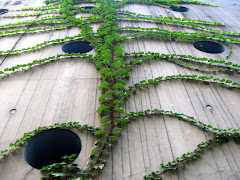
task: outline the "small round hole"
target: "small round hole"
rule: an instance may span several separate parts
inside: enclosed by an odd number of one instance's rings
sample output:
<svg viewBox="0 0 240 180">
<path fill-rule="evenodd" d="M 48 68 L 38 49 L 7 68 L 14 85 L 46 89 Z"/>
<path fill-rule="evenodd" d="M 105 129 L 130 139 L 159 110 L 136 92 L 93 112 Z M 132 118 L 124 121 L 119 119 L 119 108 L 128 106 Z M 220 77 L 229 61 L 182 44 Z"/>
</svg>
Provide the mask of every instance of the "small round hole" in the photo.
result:
<svg viewBox="0 0 240 180">
<path fill-rule="evenodd" d="M 188 12 L 190 9 L 186 7 L 182 6 L 171 6 L 170 9 L 174 11 L 181 12 Z"/>
<path fill-rule="evenodd" d="M 16 109 L 11 109 L 10 112 L 10 114 L 12 114 L 16 113 Z"/>
<path fill-rule="evenodd" d="M 208 110 L 212 110 L 212 106 L 210 105 L 206 105 L 206 107 Z"/>
<path fill-rule="evenodd" d="M 7 9 L 0 9 L 0 15 L 3 14 L 7 13 L 9 10 Z"/>
<path fill-rule="evenodd" d="M 220 44 L 215 42 L 207 41 L 198 41 L 194 43 L 194 47 L 199 50 L 203 52 L 216 54 L 217 53 L 221 53 L 225 51 L 225 48 Z"/>
<path fill-rule="evenodd" d="M 92 50 L 93 48 L 94 47 L 89 45 L 91 44 L 89 42 L 81 41 L 75 41 L 77 42 L 72 42 L 64 45 L 62 48 L 62 50 L 66 53 L 70 53 L 68 54 L 75 53 L 86 53 Z"/>
<path fill-rule="evenodd" d="M 25 153 L 24 151 L 25 158 L 29 165 L 30 165 L 35 168 L 40 169 L 44 166 L 53 164 L 54 163 L 58 163 L 62 161 L 61 157 L 65 155 L 69 155 L 74 154 L 78 155 L 80 153 L 81 149 L 81 141 L 78 135 L 73 132 L 69 130 L 63 129 L 53 129 L 49 130 L 43 131 L 42 132 L 31 138 L 27 145 L 26 144 Z"/>
</svg>

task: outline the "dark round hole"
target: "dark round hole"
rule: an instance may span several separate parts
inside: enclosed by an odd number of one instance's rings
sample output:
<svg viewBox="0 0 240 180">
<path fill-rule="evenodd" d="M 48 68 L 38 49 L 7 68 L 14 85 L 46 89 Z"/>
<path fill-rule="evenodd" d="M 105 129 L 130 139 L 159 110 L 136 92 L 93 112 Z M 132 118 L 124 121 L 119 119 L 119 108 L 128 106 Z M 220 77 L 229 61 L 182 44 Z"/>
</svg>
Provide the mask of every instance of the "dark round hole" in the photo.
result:
<svg viewBox="0 0 240 180">
<path fill-rule="evenodd" d="M 82 41 L 78 41 L 76 42 L 72 42 L 67 44 L 62 47 L 62 50 L 66 53 L 70 53 L 68 54 L 75 53 L 86 53 L 92 50 L 93 48 L 94 47 L 89 45 L 91 44 L 88 42 Z"/>
<path fill-rule="evenodd" d="M 181 6 L 171 6 L 170 9 L 174 11 L 181 12 L 186 12 L 190 10 L 189 8 Z"/>
<path fill-rule="evenodd" d="M 87 6 L 83 7 L 80 7 L 86 9 L 91 9 L 96 7 L 93 6 Z"/>
<path fill-rule="evenodd" d="M 12 114 L 16 113 L 16 109 L 11 109 L 10 112 Z"/>
<path fill-rule="evenodd" d="M 194 47 L 199 50 L 207 53 L 221 53 L 225 51 L 225 48 L 220 44 L 215 42 L 207 41 L 198 41 L 194 43 Z"/>
<path fill-rule="evenodd" d="M 210 105 L 206 105 L 206 107 L 208 110 L 212 110 L 212 106 Z"/>
<path fill-rule="evenodd" d="M 24 153 L 26 161 L 33 167 L 39 169 L 43 168 L 43 166 L 50 165 L 54 163 L 58 163 L 62 161 L 61 157 L 65 155 L 69 155 L 74 154 L 78 155 L 80 153 L 81 149 L 81 141 L 78 135 L 73 132 L 69 130 L 63 129 L 52 129 L 50 130 L 42 131 L 42 132 L 31 138 L 26 147 Z"/>
<path fill-rule="evenodd" d="M 9 10 L 7 9 L 0 9 L 0 15 L 3 14 L 7 13 Z"/>
</svg>

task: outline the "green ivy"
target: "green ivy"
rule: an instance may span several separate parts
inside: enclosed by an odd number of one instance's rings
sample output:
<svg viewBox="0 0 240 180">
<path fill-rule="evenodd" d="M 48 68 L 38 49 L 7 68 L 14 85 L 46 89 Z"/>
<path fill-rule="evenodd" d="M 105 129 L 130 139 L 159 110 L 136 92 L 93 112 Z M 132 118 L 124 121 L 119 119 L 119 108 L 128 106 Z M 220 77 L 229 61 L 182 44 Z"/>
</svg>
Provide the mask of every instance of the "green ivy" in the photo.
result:
<svg viewBox="0 0 240 180">
<path fill-rule="evenodd" d="M 82 40 L 90 42 L 96 52 L 96 55 L 74 53 L 70 54 L 60 54 L 42 59 L 37 59 L 25 64 L 19 64 L 12 67 L 6 68 L 0 71 L 0 78 L 2 78 L 16 72 L 25 71 L 36 66 L 68 58 L 75 59 L 83 58 L 94 64 L 101 76 L 101 84 L 97 87 L 102 93 L 98 100 L 100 104 L 96 111 L 101 118 L 99 129 L 88 125 L 80 125 L 80 122 L 59 123 L 49 126 L 40 127 L 28 133 L 24 133 L 23 137 L 10 144 L 11 149 L 2 150 L 0 154 L 3 158 L 28 142 L 30 138 L 44 130 L 55 128 L 76 128 L 80 130 L 89 131 L 97 138 L 91 153 L 86 167 L 82 168 L 77 165 L 73 160 L 76 155 L 64 156 L 62 163 L 56 163 L 44 167 L 41 171 L 47 173 L 41 179 L 57 179 L 62 178 L 74 180 L 92 179 L 99 171 L 103 169 L 108 161 L 108 156 L 112 149 L 119 139 L 119 135 L 126 125 L 135 119 L 140 116 L 165 115 L 175 117 L 210 133 L 213 136 L 205 142 L 200 143 L 194 151 L 186 153 L 172 161 L 165 164 L 160 164 L 160 170 L 143 177 L 146 179 L 162 179 L 161 175 L 170 170 L 175 170 L 180 166 L 200 157 L 201 153 L 211 146 L 218 143 L 224 143 L 232 138 L 238 143 L 240 139 L 239 129 L 219 129 L 206 124 L 197 120 L 193 117 L 180 113 L 155 109 L 126 113 L 125 110 L 125 103 L 128 97 L 136 93 L 141 88 L 146 88 L 151 85 L 155 85 L 167 80 L 175 80 L 179 79 L 184 80 L 198 81 L 208 84 L 216 83 L 227 88 L 239 88 L 240 84 L 229 79 L 220 78 L 211 76 L 185 75 L 180 74 L 144 80 L 127 87 L 128 80 L 132 69 L 143 62 L 149 61 L 164 60 L 189 69 L 207 72 L 215 72 L 240 73 L 240 65 L 227 60 L 233 51 L 232 44 L 239 45 L 239 39 L 236 38 L 240 33 L 232 32 L 226 32 L 208 27 L 208 25 L 215 26 L 225 26 L 225 23 L 196 19 L 156 16 L 138 14 L 125 10 L 119 10 L 123 5 L 131 3 L 137 4 L 152 5 L 167 8 L 184 3 L 217 6 L 197 0 L 124 0 L 117 2 L 110 0 L 45 0 L 46 6 L 28 7 L 19 9 L 20 13 L 3 16 L 5 18 L 13 18 L 33 16 L 37 16 L 36 19 L 0 25 L 0 36 L 8 36 L 26 33 L 39 33 L 49 31 L 74 27 L 79 27 L 79 34 L 49 41 L 45 41 L 34 46 L 17 50 L 0 51 L 0 55 L 9 55 L 22 53 L 32 51 L 36 51 L 48 46 L 70 41 Z M 158 38 L 165 41 L 181 41 L 212 40 L 221 42 L 229 46 L 230 50 L 224 60 L 216 60 L 204 57 L 200 58 L 184 54 L 162 54 L 154 52 L 143 52 L 123 53 L 122 41 L 132 38 L 146 38 L 154 39 Z M 171 31 L 159 28 L 127 27 L 119 27 L 118 21 L 138 21 L 158 23 L 165 25 L 182 26 L 202 31 L 201 33 L 195 32 L 191 32 Z M 76 6 L 82 3 L 96 3 L 95 8 L 88 9 Z M 100 25 L 96 33 L 92 31 L 91 23 L 99 23 Z M 73 16 L 79 13 L 91 13 L 90 16 L 77 18 Z M 40 25 L 48 25 L 52 25 L 48 27 L 40 27 L 32 29 L 27 28 L 30 24 L 31 26 Z M 38 12 L 35 13 L 22 13 L 29 10 Z M 11 30 L 11 28 L 23 27 L 24 28 Z M 118 35 L 123 31 L 126 35 Z M 38 15 L 45 15 L 39 18 Z"/>
</svg>

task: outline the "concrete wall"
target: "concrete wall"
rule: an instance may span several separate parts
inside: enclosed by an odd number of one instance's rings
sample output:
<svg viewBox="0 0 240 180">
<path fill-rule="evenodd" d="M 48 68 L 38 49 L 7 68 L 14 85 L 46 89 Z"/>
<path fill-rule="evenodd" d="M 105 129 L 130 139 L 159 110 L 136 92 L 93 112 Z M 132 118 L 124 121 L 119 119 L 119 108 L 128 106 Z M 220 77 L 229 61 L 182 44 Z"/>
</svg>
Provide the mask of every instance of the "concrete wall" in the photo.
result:
<svg viewBox="0 0 240 180">
<path fill-rule="evenodd" d="M 30 70 L 13 74 L 0 80 L 0 150 L 7 148 L 10 143 L 23 136 L 23 134 L 41 126 L 72 121 L 80 121 L 80 124 L 88 124 L 97 127 L 101 124 L 96 110 L 99 105 L 98 100 L 101 92 L 97 90 L 100 83 L 100 75 L 93 65 L 88 60 L 76 59 L 67 59 L 35 67 Z M 118 144 L 112 148 L 109 162 L 96 179 L 109 180 L 115 180 L 128 179 L 137 180 L 150 173 L 159 169 L 161 163 L 166 163 L 183 154 L 194 150 L 198 144 L 210 138 L 209 134 L 176 118 L 165 116 L 142 117 L 126 126 L 121 134 Z M 150 87 L 141 91 L 127 100 L 125 107 L 127 112 L 157 108 L 190 115 L 205 123 L 220 128 L 234 128 L 239 129 L 240 123 L 240 101 L 239 90 L 226 88 L 216 85 L 207 85 L 200 83 L 179 80 L 175 81 L 163 82 L 159 85 Z M 230 142 L 215 147 L 208 151 L 199 159 L 171 173 L 165 175 L 166 179 L 196 180 L 201 179 L 213 180 L 220 179 L 240 179 L 240 145 L 231 140 Z M 155 6 L 135 5 L 126 5 L 121 9 L 143 14 L 157 16 L 167 16 L 226 22 L 226 27 L 216 27 L 223 30 L 239 32 L 240 23 L 239 19 L 240 3 L 232 0 L 226 1 L 207 0 L 208 2 L 220 5 L 220 7 L 215 7 L 189 4 L 184 6 L 191 8 L 189 12 L 185 13 L 174 12 L 170 10 Z M 135 39 L 123 41 L 124 52 L 150 51 L 164 53 L 188 54 L 200 57 L 206 57 L 216 59 L 225 59 L 229 49 L 226 45 L 226 52 L 219 54 L 209 54 L 196 50 L 191 43 L 173 42 L 160 41 L 156 39 L 150 40 Z M 133 69 L 127 85 L 131 85 L 145 79 L 154 78 L 165 75 L 182 74 L 213 75 L 190 70 L 165 61 L 149 61 Z M 31 180 L 40 179 L 41 173 L 27 164 L 24 159 L 24 148 L 21 148 L 0 162 L 0 180 Z M 32 46 L 47 40 L 62 38 L 68 35 L 74 35 L 79 33 L 78 27 L 68 29 L 35 34 L 26 34 L 0 38 L 0 50 L 19 49 Z M 19 55 L 8 55 L 0 57 L 0 70 L 19 64 L 30 62 L 35 59 L 40 59 L 62 53 L 61 49 L 62 44 L 49 46 L 40 50 Z M 78 133 L 81 138 L 83 145 L 82 151 L 76 161 L 82 166 L 85 166 L 95 139 L 88 133 Z M 191 32 L 196 30 L 181 27 L 151 23 L 120 21 L 120 26 L 160 27 L 164 29 Z M 44 5 L 41 1 L 29 0 L 14 6 L 15 1 L 0 1 L 0 8 L 14 9 L 26 6 Z M 233 45 L 233 53 L 228 60 L 240 64 L 239 58 L 240 50 L 238 45 Z M 239 74 L 231 74 L 217 73 L 212 76 L 222 77 L 240 82 Z M 14 19 L 0 18 L 0 24 L 11 23 Z M 11 113 L 11 109 L 16 109 L 15 113 Z M 27 18 L 20 18 L 19 21 Z"/>
</svg>

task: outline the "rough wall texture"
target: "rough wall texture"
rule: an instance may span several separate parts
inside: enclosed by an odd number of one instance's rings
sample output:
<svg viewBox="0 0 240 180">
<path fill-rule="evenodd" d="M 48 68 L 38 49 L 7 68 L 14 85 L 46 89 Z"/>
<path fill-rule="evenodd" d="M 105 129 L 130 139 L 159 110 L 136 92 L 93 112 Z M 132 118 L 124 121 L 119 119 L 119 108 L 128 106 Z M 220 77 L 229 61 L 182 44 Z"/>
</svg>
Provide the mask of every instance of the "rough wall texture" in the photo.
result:
<svg viewBox="0 0 240 180">
<path fill-rule="evenodd" d="M 102 92 L 97 90 L 100 83 L 100 74 L 88 60 L 75 60 L 67 59 L 62 61 L 55 62 L 33 68 L 26 72 L 19 72 L 0 80 L 0 150 L 5 149 L 12 142 L 21 137 L 24 133 L 41 126 L 72 121 L 79 121 L 83 124 L 88 124 L 96 127 L 100 125 L 99 116 L 95 113 L 98 106 L 98 98 Z M 109 180 L 134 179 L 142 179 L 144 175 L 158 170 L 161 163 L 166 163 L 183 154 L 194 150 L 199 143 L 206 141 L 209 137 L 208 133 L 175 118 L 164 116 L 143 117 L 127 125 L 121 135 L 118 144 L 112 148 L 110 160 L 104 169 L 96 179 Z M 148 89 L 143 89 L 137 94 L 128 99 L 125 108 L 127 112 L 149 109 L 162 109 L 187 114 L 195 117 L 205 123 L 222 129 L 233 128 L 239 129 L 240 123 L 240 101 L 239 90 L 229 89 L 215 85 L 206 85 L 202 83 L 194 83 L 186 81 L 163 82 L 157 86 L 153 86 Z M 199 159 L 171 173 L 165 175 L 166 179 L 196 180 L 203 179 L 224 179 L 240 179 L 240 145 L 232 141 L 209 150 Z M 239 20 L 240 2 L 208 0 L 208 2 L 220 5 L 220 7 L 216 7 L 197 5 L 185 5 L 191 9 L 186 13 L 175 12 L 160 7 L 130 4 L 124 5 L 121 9 L 143 14 L 157 16 L 167 16 L 226 22 L 226 27 L 217 27 L 222 30 L 239 32 L 240 24 Z M 227 46 L 225 52 L 217 55 L 209 54 L 196 50 L 191 43 L 173 42 L 160 41 L 155 39 L 149 40 L 136 39 L 123 41 L 124 52 L 131 52 L 148 51 L 164 53 L 187 54 L 199 57 L 206 57 L 216 59 L 224 59 L 229 50 Z M 0 180 L 31 180 L 40 179 L 41 173 L 27 164 L 24 159 L 24 147 L 15 152 L 0 162 Z M 162 75 L 185 74 L 191 74 L 204 75 L 204 73 L 189 70 L 166 61 L 148 61 L 132 70 L 128 86 L 145 79 L 154 78 Z M 45 41 L 78 34 L 79 28 L 68 28 L 70 29 L 33 34 L 25 34 L 0 38 L 0 50 L 20 49 Z M 19 55 L 8 55 L 0 57 L 0 70 L 18 64 L 28 63 L 35 59 L 40 59 L 62 53 L 60 45 L 49 46 L 40 50 Z M 85 166 L 95 139 L 87 134 L 78 133 L 82 140 L 83 148 L 77 160 L 79 164 Z M 153 23 L 120 21 L 120 26 L 160 27 L 164 29 L 191 32 L 196 31 L 188 28 Z M 0 7 L 12 10 L 26 6 L 44 5 L 42 1 L 29 0 L 27 1 L 0 1 Z M 240 50 L 238 45 L 233 45 L 233 53 L 228 60 L 240 64 L 239 58 Z M 218 76 L 240 82 L 239 74 L 234 75 L 219 73 Z M 30 18 L 10 19 L 1 18 L 0 23 L 2 24 Z M 14 114 L 10 113 L 11 109 L 17 109 Z M 94 25 L 93 29 L 97 29 L 98 25 Z"/>
</svg>

